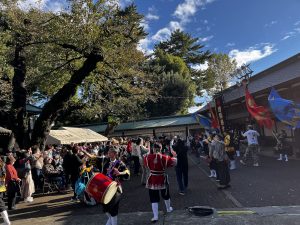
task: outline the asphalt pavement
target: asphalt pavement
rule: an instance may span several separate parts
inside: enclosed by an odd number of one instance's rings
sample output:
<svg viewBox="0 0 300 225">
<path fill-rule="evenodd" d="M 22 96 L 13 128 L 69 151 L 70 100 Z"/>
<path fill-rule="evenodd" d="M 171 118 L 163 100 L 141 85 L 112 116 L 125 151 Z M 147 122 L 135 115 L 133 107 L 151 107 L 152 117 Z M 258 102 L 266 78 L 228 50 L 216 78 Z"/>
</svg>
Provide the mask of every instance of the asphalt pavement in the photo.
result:
<svg viewBox="0 0 300 225">
<path fill-rule="evenodd" d="M 189 186 L 187 194 L 184 196 L 179 195 L 176 180 L 175 172 L 173 168 L 168 170 L 170 183 L 171 201 L 175 210 L 173 213 L 165 215 L 165 208 L 161 200 L 160 209 L 160 220 L 158 224 L 216 224 L 221 225 L 226 224 L 278 224 L 287 225 L 300 224 L 300 189 L 299 185 L 300 177 L 300 161 L 292 160 L 288 162 L 277 161 L 274 157 L 261 157 L 260 163 L 261 167 L 243 166 L 239 164 L 237 170 L 231 171 L 231 186 L 228 190 L 221 191 L 217 189 L 216 182 L 212 179 L 207 177 L 208 168 L 204 159 L 199 162 L 193 155 L 189 155 Z M 17 205 L 18 209 L 14 211 L 9 211 L 10 217 L 14 224 L 18 225 L 35 224 L 37 225 L 60 224 L 105 224 L 107 218 L 102 212 L 102 206 L 90 207 L 77 203 L 70 203 L 71 193 L 63 195 L 54 194 L 50 195 L 36 195 L 33 203 L 21 203 Z M 149 221 L 152 216 L 148 194 L 148 190 L 141 184 L 138 176 L 132 176 L 130 181 L 123 182 L 124 193 L 120 206 L 119 225 L 142 224 L 149 224 Z M 186 209 L 191 206 L 209 206 L 215 208 L 217 213 L 210 217 L 199 217 L 189 214 Z M 225 212 L 222 216 L 219 212 Z"/>
</svg>

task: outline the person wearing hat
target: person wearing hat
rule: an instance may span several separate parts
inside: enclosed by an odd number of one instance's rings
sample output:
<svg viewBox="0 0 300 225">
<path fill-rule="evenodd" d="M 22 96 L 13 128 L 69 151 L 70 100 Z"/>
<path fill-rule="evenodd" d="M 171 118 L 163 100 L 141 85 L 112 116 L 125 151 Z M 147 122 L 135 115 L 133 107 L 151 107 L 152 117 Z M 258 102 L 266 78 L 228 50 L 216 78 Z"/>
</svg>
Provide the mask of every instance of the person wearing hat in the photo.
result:
<svg viewBox="0 0 300 225">
<path fill-rule="evenodd" d="M 258 141 L 259 133 L 255 130 L 254 130 L 252 125 L 248 125 L 248 130 L 241 136 L 247 137 L 248 145 L 248 146 L 245 153 L 241 161 L 239 162 L 245 166 L 247 161 L 251 156 L 253 160 L 253 166 L 257 167 L 258 166 L 259 166 L 258 160 L 259 160 L 258 156 L 259 146 Z"/>
<path fill-rule="evenodd" d="M 118 148 L 115 146 L 111 146 L 108 152 L 109 162 L 107 165 L 107 169 L 105 169 L 107 172 L 106 176 L 110 177 L 111 179 L 115 181 L 119 184 L 117 193 L 115 195 L 112 199 L 108 204 L 103 204 L 103 210 L 106 215 L 107 215 L 108 219 L 106 225 L 117 225 L 118 217 L 119 204 L 121 199 L 122 190 L 121 183 L 119 183 L 123 180 L 128 180 L 130 176 L 130 172 L 128 168 L 126 166 L 121 160 L 117 159 L 118 153 Z"/>
<path fill-rule="evenodd" d="M 173 157 L 167 155 L 161 154 L 162 146 L 160 143 L 155 143 L 153 152 L 151 152 L 144 157 L 144 165 L 148 168 L 150 172 L 147 180 L 146 187 L 149 191 L 149 195 L 153 213 L 153 217 L 150 221 L 154 223 L 158 221 L 158 206 L 160 199 L 160 194 L 164 200 L 167 212 L 169 213 L 173 211 L 173 208 L 171 207 L 169 187 L 168 176 L 165 171 L 168 167 L 172 167 L 176 166 L 177 162 L 177 155 L 175 151 L 171 150 Z"/>
</svg>

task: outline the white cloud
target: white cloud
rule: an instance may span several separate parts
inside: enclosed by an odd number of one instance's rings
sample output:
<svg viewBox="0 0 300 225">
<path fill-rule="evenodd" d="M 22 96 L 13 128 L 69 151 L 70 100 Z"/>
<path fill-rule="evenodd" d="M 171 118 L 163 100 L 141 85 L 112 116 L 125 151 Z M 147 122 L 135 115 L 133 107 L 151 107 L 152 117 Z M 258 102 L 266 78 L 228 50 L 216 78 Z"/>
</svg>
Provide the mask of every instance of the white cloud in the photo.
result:
<svg viewBox="0 0 300 225">
<path fill-rule="evenodd" d="M 278 21 L 274 21 L 276 20 L 272 21 L 269 23 L 265 24 L 265 27 L 270 27 L 278 23 Z"/>
<path fill-rule="evenodd" d="M 204 64 L 200 64 L 192 65 L 192 68 L 198 71 L 200 70 L 201 71 L 207 70 L 208 68 L 208 63 L 207 60 Z"/>
<path fill-rule="evenodd" d="M 201 38 L 199 38 L 199 41 L 204 42 L 210 41 L 214 36 L 212 35 L 209 36 Z"/>
<path fill-rule="evenodd" d="M 229 52 L 229 57 L 236 60 L 237 64 L 238 68 L 239 67 L 244 64 L 246 64 L 257 61 L 270 55 L 277 51 L 277 49 L 274 49 L 274 45 L 272 44 L 263 44 L 265 45 L 261 48 L 263 49 L 257 49 L 257 47 L 251 47 L 247 49 L 243 50 L 234 49 Z"/>
<path fill-rule="evenodd" d="M 148 20 L 158 20 L 159 18 L 159 16 L 151 13 L 150 12 L 144 17 Z"/>
<path fill-rule="evenodd" d="M 190 17 L 191 17 L 197 12 L 199 8 L 204 6 L 209 3 L 210 3 L 216 0 L 184 0 L 184 2 L 180 4 L 176 7 L 176 9 L 173 14 L 178 20 L 179 21 L 170 21 L 170 23 L 165 27 L 157 31 L 151 38 L 152 41 L 164 41 L 169 38 L 172 32 L 177 29 L 182 30 L 184 30 L 184 26 L 190 21 Z M 211 36 L 205 37 L 200 40 L 204 41 L 208 41 L 213 38 L 212 34 Z M 151 11 L 150 11 L 150 7 L 149 10 L 150 13 L 156 10 L 152 8 L 151 7 Z M 204 20 L 204 23 L 206 24 L 209 22 L 206 20 Z"/>
<path fill-rule="evenodd" d="M 145 30 L 147 30 L 145 31 L 149 30 L 150 27 L 148 21 L 144 20 L 142 20 L 140 24 L 144 29 Z"/>
<path fill-rule="evenodd" d="M 285 36 L 280 40 L 285 40 L 291 37 L 291 35 L 287 35 Z"/>
<path fill-rule="evenodd" d="M 226 44 L 226 47 L 231 47 L 235 46 L 235 43 L 234 42 L 230 42 Z"/>
<path fill-rule="evenodd" d="M 17 3 L 18 7 L 23 10 L 27 11 L 31 9 L 31 8 L 35 8 L 53 12 L 56 13 L 60 12 L 65 10 L 67 2 L 65 1 L 67 0 L 58 0 L 54 1 L 52 0 L 19 0 Z"/>
<path fill-rule="evenodd" d="M 165 27 L 166 28 L 163 28 L 159 30 L 158 30 L 156 34 L 152 36 L 152 39 L 155 41 L 163 41 L 169 38 L 171 34 L 171 30 L 169 28 Z"/>
<path fill-rule="evenodd" d="M 185 23 L 189 21 L 191 16 L 192 16 L 197 12 L 198 8 L 202 7 L 209 3 L 213 2 L 215 0 L 185 0 L 184 2 L 178 5 L 173 15 L 180 19 L 181 21 L 181 22 Z"/>
<path fill-rule="evenodd" d="M 175 21 L 171 21 L 169 24 L 170 30 L 173 31 L 179 29 L 179 30 L 183 30 L 183 28 L 179 22 Z"/>
<path fill-rule="evenodd" d="M 123 8 L 132 3 L 133 3 L 133 0 L 116 0 L 116 3 L 122 8 Z"/>
<path fill-rule="evenodd" d="M 60 1 L 54 1 L 56 2 L 51 1 L 51 3 L 49 0 L 49 3 L 47 7 L 48 10 L 54 12 L 54 13 L 58 13 L 64 11 L 65 9 L 65 3 L 64 3 Z"/>
<path fill-rule="evenodd" d="M 295 36 L 299 34 L 300 34 L 300 27 L 296 27 L 298 28 L 294 28 L 293 31 L 287 32 L 283 38 L 281 39 L 282 41 Z"/>
<path fill-rule="evenodd" d="M 293 24 L 296 26 L 300 25 L 300 19 L 299 21 L 297 21 Z"/>
<path fill-rule="evenodd" d="M 147 38 L 140 40 L 137 48 L 137 49 L 148 55 L 152 54 L 153 53 L 153 49 L 150 48 L 150 46 L 152 42 L 149 38 Z"/>
<path fill-rule="evenodd" d="M 17 3 L 18 7 L 21 9 L 26 11 L 32 8 L 37 8 L 41 9 L 45 7 L 48 0 L 19 0 Z"/>
</svg>

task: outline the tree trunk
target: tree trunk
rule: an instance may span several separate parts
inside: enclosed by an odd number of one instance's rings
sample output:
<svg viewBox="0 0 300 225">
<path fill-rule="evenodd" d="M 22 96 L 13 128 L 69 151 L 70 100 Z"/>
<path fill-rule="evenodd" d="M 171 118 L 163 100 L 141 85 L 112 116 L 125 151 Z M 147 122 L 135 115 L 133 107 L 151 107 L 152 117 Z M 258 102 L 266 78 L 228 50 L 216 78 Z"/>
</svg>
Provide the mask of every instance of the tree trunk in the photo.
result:
<svg viewBox="0 0 300 225">
<path fill-rule="evenodd" d="M 40 149 L 44 149 L 46 140 L 51 128 L 51 125 L 55 120 L 58 115 L 58 112 L 63 109 L 66 104 L 70 99 L 70 98 L 76 94 L 77 87 L 81 84 L 84 79 L 96 68 L 98 62 L 103 61 L 103 56 L 96 53 L 91 53 L 86 59 L 82 67 L 73 73 L 70 79 L 44 106 L 42 111 L 40 115 L 36 121 L 33 129 L 31 141 L 31 145 L 36 145 L 40 146 Z"/>
<path fill-rule="evenodd" d="M 26 67 L 25 63 L 25 59 L 22 55 L 23 47 L 17 43 L 15 50 L 15 54 L 13 63 L 14 69 L 14 76 L 12 82 L 13 89 L 12 92 L 13 99 L 11 111 L 11 128 L 15 136 L 17 142 L 20 148 L 24 148 L 27 147 L 25 137 L 27 127 L 25 122 L 26 116 L 26 108 L 27 92 L 25 86 Z"/>
<path fill-rule="evenodd" d="M 117 124 L 115 123 L 108 123 L 104 133 L 104 137 L 105 135 L 106 137 L 113 133 L 115 128 L 116 128 Z"/>
</svg>

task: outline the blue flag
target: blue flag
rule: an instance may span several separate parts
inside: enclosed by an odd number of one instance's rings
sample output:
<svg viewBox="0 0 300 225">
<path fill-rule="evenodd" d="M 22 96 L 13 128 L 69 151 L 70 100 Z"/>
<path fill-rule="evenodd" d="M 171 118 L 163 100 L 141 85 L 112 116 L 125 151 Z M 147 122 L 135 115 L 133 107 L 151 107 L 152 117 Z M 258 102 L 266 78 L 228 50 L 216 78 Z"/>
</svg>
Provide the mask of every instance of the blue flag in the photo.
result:
<svg viewBox="0 0 300 225">
<path fill-rule="evenodd" d="M 291 127 L 296 128 L 300 128 L 300 104 L 298 104 L 290 100 L 284 99 L 280 97 L 277 91 L 273 88 L 272 89 L 268 98 L 269 103 L 274 115 L 281 121 L 286 124 L 287 124 Z"/>
<path fill-rule="evenodd" d="M 209 129 L 211 126 L 211 120 L 208 118 L 200 114 L 195 113 L 194 116 L 197 121 L 203 126 L 206 128 L 208 127 Z"/>
</svg>

